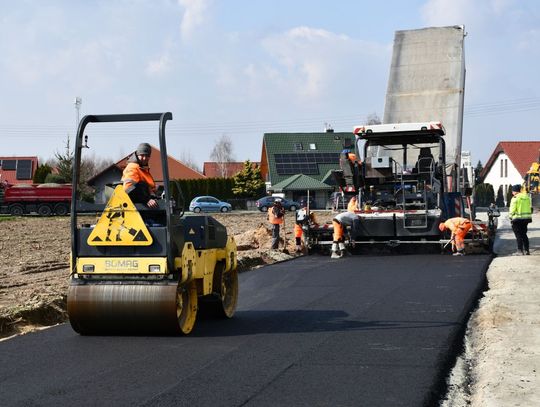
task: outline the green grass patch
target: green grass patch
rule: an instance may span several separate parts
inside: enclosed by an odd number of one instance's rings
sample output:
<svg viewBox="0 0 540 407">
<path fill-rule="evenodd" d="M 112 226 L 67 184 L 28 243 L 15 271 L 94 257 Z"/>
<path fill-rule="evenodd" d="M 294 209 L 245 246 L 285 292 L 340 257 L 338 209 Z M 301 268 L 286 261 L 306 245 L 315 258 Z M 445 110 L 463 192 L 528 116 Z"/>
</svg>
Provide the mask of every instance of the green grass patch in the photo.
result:
<svg viewBox="0 0 540 407">
<path fill-rule="evenodd" d="M 12 216 L 4 216 L 0 215 L 0 222 L 5 221 L 11 221 L 16 219 L 16 217 Z"/>
</svg>

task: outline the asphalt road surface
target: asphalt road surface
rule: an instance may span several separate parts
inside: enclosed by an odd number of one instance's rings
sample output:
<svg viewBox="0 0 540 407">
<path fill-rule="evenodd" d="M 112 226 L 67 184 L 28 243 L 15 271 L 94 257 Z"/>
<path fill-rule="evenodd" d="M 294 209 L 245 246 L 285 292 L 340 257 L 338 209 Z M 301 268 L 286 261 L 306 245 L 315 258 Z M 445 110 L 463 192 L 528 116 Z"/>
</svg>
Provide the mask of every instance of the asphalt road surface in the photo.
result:
<svg viewBox="0 0 540 407">
<path fill-rule="evenodd" d="M 444 379 L 459 348 L 468 315 L 484 287 L 489 256 L 406 255 L 402 256 L 356 256 L 332 261 L 327 257 L 309 256 L 240 274 L 240 301 L 237 313 L 232 320 L 199 320 L 192 335 L 186 337 L 78 336 L 68 324 L 0 342 L 0 406 L 366 406 L 413 406 L 436 405 L 444 386 Z"/>
</svg>

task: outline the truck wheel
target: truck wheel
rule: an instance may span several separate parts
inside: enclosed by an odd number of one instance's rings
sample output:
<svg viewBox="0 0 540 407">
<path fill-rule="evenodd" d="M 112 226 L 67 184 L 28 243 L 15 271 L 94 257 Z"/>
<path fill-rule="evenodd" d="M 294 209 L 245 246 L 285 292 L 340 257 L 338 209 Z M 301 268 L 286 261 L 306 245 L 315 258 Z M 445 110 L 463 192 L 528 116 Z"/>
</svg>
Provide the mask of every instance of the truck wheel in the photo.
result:
<svg viewBox="0 0 540 407">
<path fill-rule="evenodd" d="M 24 213 L 24 208 L 22 205 L 18 204 L 14 204 L 9 207 L 9 213 L 14 216 L 22 216 Z"/>
<path fill-rule="evenodd" d="M 52 209 L 49 205 L 45 204 L 40 204 L 37 209 L 37 213 L 41 216 L 50 216 L 52 213 Z"/>
<path fill-rule="evenodd" d="M 54 212 L 59 216 L 64 216 L 68 214 L 69 210 L 69 208 L 67 204 L 63 203 L 57 203 L 54 208 Z"/>
</svg>

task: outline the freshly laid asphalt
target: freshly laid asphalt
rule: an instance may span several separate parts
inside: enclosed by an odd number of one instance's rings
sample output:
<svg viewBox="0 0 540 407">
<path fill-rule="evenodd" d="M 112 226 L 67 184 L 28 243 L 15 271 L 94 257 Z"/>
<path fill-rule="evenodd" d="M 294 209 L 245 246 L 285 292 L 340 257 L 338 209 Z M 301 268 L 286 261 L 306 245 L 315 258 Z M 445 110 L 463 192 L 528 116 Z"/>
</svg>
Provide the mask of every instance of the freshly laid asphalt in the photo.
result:
<svg viewBox="0 0 540 407">
<path fill-rule="evenodd" d="M 0 406 L 11 406 L 275 406 L 415 406 L 436 405 L 444 390 L 444 380 L 458 351 L 469 314 L 485 286 L 485 273 L 491 259 L 487 254 L 461 257 L 413 254 L 398 256 L 353 256 L 337 260 L 315 255 L 260 268 L 240 275 L 240 299 L 237 313 L 232 320 L 198 320 L 193 333 L 188 337 L 79 336 L 66 324 L 42 331 L 14 338 L 0 343 Z"/>
</svg>

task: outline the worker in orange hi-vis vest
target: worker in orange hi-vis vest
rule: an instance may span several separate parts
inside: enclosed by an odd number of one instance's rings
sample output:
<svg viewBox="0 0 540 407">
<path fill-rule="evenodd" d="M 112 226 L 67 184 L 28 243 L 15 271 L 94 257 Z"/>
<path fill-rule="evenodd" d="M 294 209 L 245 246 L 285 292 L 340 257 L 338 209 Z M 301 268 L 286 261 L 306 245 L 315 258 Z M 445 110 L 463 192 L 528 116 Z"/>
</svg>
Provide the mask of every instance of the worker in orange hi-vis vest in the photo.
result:
<svg viewBox="0 0 540 407">
<path fill-rule="evenodd" d="M 280 231 L 280 227 L 284 222 L 285 210 L 282 205 L 281 200 L 276 199 L 273 204 L 273 206 L 268 209 L 268 213 L 267 218 L 272 226 L 272 240 L 271 249 L 275 250 L 279 248 Z"/>
<path fill-rule="evenodd" d="M 440 223 L 439 228 L 442 233 L 447 230 L 451 230 L 451 237 L 453 253 L 454 256 L 463 256 L 465 247 L 464 239 L 467 234 L 472 227 L 472 223 L 469 219 L 460 217 L 454 217 Z"/>
<path fill-rule="evenodd" d="M 345 228 L 352 225 L 357 216 L 355 212 L 358 210 L 358 206 L 357 197 L 353 196 L 349 202 L 347 212 L 343 212 L 336 215 L 332 221 L 333 227 L 333 242 L 331 252 L 331 258 L 341 258 L 345 254 L 346 250 L 343 239 Z"/>
</svg>

